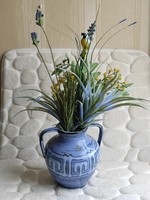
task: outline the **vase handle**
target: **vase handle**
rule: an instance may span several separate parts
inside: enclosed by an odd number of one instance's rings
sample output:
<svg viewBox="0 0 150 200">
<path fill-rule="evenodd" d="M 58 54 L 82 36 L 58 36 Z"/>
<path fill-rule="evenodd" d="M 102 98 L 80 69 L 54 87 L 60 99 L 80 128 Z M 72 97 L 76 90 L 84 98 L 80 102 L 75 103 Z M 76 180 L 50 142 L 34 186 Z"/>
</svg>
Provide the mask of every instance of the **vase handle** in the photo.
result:
<svg viewBox="0 0 150 200">
<path fill-rule="evenodd" d="M 99 132 L 98 141 L 97 141 L 99 145 L 100 146 L 103 134 L 103 128 L 100 124 L 96 123 L 94 123 L 89 126 L 95 126 L 99 128 Z"/>
<path fill-rule="evenodd" d="M 59 130 L 56 128 L 58 127 L 51 127 L 53 128 L 48 128 L 43 130 L 40 134 L 39 137 L 39 141 L 42 153 L 44 158 L 46 157 L 46 153 L 43 139 L 44 134 L 50 132 Z"/>
</svg>

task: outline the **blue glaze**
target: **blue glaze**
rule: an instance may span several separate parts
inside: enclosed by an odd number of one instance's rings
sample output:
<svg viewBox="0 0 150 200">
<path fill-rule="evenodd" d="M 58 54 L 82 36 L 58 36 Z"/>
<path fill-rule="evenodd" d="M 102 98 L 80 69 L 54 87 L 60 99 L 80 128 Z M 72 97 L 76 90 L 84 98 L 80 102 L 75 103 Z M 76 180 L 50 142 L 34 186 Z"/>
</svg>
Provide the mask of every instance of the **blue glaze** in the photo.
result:
<svg viewBox="0 0 150 200">
<path fill-rule="evenodd" d="M 40 143 L 43 155 L 46 161 L 47 166 L 51 174 L 54 178 L 61 186 L 69 188 L 80 188 L 84 187 L 89 179 L 93 174 L 99 161 L 100 154 L 99 147 L 101 140 L 103 131 L 102 127 L 98 124 L 94 124 L 91 126 L 97 126 L 99 129 L 99 137 L 97 143 L 93 138 L 86 134 L 86 130 L 81 131 L 77 133 L 70 133 L 60 131 L 56 127 L 54 128 L 47 129 L 41 132 L 40 137 Z M 50 131 L 56 131 L 59 133 L 50 139 L 44 148 L 43 135 Z"/>
</svg>

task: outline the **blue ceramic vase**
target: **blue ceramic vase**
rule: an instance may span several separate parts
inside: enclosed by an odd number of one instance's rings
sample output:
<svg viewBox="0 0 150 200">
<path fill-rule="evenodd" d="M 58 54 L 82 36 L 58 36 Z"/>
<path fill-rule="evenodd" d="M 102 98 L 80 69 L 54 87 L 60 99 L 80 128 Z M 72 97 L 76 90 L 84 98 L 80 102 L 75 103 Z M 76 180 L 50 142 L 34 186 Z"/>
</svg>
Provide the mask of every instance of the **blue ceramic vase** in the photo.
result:
<svg viewBox="0 0 150 200">
<path fill-rule="evenodd" d="M 59 185 L 68 188 L 81 188 L 85 186 L 90 178 L 93 174 L 99 161 L 100 156 L 100 152 L 99 147 L 102 139 L 103 129 L 101 125 L 97 124 L 91 124 L 99 128 L 99 132 L 98 141 L 95 141 L 91 136 L 87 135 L 87 128 L 79 132 L 64 132 L 60 130 L 56 127 L 43 130 L 40 135 L 40 146 L 48 168 L 51 174 Z M 55 130 L 58 134 L 50 139 L 44 147 L 43 135 L 49 132 L 54 132 Z"/>
</svg>

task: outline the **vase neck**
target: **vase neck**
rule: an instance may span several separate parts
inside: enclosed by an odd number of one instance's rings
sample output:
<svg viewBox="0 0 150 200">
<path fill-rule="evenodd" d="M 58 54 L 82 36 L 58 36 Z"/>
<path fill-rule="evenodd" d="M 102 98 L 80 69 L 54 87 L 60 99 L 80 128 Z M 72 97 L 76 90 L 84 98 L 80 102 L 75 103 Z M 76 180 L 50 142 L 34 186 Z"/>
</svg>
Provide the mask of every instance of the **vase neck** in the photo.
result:
<svg viewBox="0 0 150 200">
<path fill-rule="evenodd" d="M 67 133 L 62 131 L 58 131 L 59 135 L 62 140 L 81 140 L 85 138 L 86 130 L 81 130 L 83 131 L 75 132 L 69 132 Z"/>
</svg>

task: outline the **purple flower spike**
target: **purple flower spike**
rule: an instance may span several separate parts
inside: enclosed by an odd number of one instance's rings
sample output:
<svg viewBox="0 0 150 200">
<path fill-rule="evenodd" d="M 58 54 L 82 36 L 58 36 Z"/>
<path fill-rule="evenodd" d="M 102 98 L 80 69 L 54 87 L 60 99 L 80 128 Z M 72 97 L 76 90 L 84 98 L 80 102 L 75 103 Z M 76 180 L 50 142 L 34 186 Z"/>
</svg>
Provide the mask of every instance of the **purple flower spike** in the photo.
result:
<svg viewBox="0 0 150 200">
<path fill-rule="evenodd" d="M 124 19 L 119 22 L 120 23 L 122 23 L 127 20 L 126 18 Z"/>
<path fill-rule="evenodd" d="M 36 19 L 37 21 L 44 16 L 41 11 L 42 10 L 37 9 L 36 14 Z"/>
<path fill-rule="evenodd" d="M 31 35 L 32 40 L 33 44 L 33 45 L 37 46 L 39 42 L 38 39 L 37 33 L 36 32 L 32 32 Z"/>
<path fill-rule="evenodd" d="M 134 22 L 130 24 L 127 26 L 131 26 L 136 24 L 138 22 Z"/>
<path fill-rule="evenodd" d="M 35 15 L 36 23 L 37 25 L 42 26 L 43 24 L 43 16 L 44 16 L 42 12 L 40 11 L 42 10 L 37 9 L 36 12 L 36 17 Z"/>
</svg>

